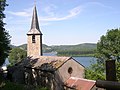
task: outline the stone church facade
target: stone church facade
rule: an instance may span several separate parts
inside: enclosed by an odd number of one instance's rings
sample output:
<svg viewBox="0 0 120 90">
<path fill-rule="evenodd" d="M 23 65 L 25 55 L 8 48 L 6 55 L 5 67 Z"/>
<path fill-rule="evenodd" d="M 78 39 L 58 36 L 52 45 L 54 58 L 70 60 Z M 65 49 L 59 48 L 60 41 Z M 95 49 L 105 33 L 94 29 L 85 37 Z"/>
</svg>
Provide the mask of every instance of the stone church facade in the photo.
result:
<svg viewBox="0 0 120 90">
<path fill-rule="evenodd" d="M 27 58 L 26 58 L 20 62 L 15 65 L 14 69 L 12 69 L 12 73 L 13 75 L 12 77 L 14 82 L 20 83 L 24 83 L 28 85 L 38 85 L 43 87 L 47 87 L 51 90 L 65 90 L 64 87 L 64 83 L 71 77 L 84 78 L 84 66 L 71 57 L 67 57 L 49 56 L 42 56 L 42 34 L 40 30 L 39 25 L 37 14 L 36 6 L 34 6 L 33 14 L 32 18 L 31 29 L 28 31 L 27 36 Z M 15 69 L 16 68 L 18 69 Z M 19 75 L 16 75 L 17 74 Z M 18 77 L 15 77 L 16 76 Z"/>
</svg>

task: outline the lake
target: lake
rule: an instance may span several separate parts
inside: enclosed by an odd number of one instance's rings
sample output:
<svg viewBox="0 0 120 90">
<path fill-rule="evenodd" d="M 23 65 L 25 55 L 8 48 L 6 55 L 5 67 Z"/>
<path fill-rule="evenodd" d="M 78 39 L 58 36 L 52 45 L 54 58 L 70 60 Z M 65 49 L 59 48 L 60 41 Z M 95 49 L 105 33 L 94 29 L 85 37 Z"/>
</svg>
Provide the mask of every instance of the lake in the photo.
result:
<svg viewBox="0 0 120 90">
<path fill-rule="evenodd" d="M 96 62 L 96 58 L 92 57 L 72 57 L 81 64 L 86 67 L 89 67 L 92 61 L 93 62 L 95 63 Z M 52 52 L 53 53 L 45 53 L 42 55 L 47 56 L 56 56 L 56 53 Z M 6 62 L 2 65 L 8 65 L 9 63 L 8 57 L 5 61 Z"/>
<path fill-rule="evenodd" d="M 96 63 L 96 58 L 94 57 L 72 57 L 81 64 L 86 67 L 88 67 L 92 64 L 90 63 Z M 47 56 L 55 56 L 57 55 L 53 52 L 51 53 L 45 53 L 42 55 Z"/>
<path fill-rule="evenodd" d="M 96 63 L 96 58 L 92 57 L 72 57 L 81 64 L 86 67 L 88 67 L 92 64 L 90 63 Z"/>
</svg>

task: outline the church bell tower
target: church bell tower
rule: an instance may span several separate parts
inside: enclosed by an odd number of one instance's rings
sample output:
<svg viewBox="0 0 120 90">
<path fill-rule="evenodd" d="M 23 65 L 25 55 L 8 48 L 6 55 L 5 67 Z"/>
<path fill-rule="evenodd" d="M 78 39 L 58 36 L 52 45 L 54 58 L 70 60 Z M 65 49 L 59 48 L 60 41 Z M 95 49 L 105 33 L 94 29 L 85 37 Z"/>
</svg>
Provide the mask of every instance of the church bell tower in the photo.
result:
<svg viewBox="0 0 120 90">
<path fill-rule="evenodd" d="M 31 29 L 28 31 L 27 36 L 27 56 L 39 56 L 37 55 L 42 56 L 42 34 L 40 30 L 39 25 L 37 14 L 36 6 L 35 4 L 33 11 L 32 21 L 31 24 Z"/>
</svg>

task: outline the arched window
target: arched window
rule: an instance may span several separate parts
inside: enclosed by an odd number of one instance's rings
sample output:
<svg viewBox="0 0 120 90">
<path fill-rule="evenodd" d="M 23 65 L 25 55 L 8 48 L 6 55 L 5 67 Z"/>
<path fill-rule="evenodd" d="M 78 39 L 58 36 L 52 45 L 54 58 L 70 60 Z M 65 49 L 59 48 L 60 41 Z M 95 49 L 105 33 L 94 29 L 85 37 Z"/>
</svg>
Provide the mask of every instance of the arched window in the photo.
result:
<svg viewBox="0 0 120 90">
<path fill-rule="evenodd" d="M 32 43 L 35 43 L 35 35 L 32 35 Z"/>
</svg>

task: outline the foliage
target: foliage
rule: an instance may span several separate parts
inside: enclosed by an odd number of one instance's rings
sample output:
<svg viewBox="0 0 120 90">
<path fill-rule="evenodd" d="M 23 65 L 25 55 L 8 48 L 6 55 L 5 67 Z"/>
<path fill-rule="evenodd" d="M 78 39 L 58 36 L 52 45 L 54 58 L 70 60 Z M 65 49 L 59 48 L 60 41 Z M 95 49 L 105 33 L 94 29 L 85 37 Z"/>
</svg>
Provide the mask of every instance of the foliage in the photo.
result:
<svg viewBox="0 0 120 90">
<path fill-rule="evenodd" d="M 40 88 L 42 87 L 36 87 L 36 89 L 34 90 L 50 90 L 48 88 L 44 87 Z"/>
<path fill-rule="evenodd" d="M 9 45 L 11 49 L 14 48 L 18 47 L 13 45 L 9 44 L 11 45 Z"/>
<path fill-rule="evenodd" d="M 104 67 L 100 64 L 96 64 L 98 63 L 94 64 L 93 64 L 89 67 L 85 69 L 85 77 L 86 79 L 97 80 L 98 79 L 105 80 L 105 73 L 103 73 L 104 71 Z"/>
<path fill-rule="evenodd" d="M 120 29 L 111 29 L 113 30 L 108 30 L 108 31 L 105 36 L 103 35 L 100 40 L 97 44 L 97 52 L 96 57 L 100 58 L 100 59 L 104 58 L 104 60 L 116 59 L 118 62 L 120 58 Z"/>
<path fill-rule="evenodd" d="M 52 48 L 56 51 L 67 51 L 65 50 L 70 51 L 81 51 L 94 50 L 96 49 L 96 44 L 88 43 L 82 43 L 84 44 L 72 45 L 65 45 L 55 46 L 51 46 L 51 48 Z"/>
<path fill-rule="evenodd" d="M 27 44 L 23 44 L 17 47 L 20 48 L 24 50 L 27 50 Z"/>
<path fill-rule="evenodd" d="M 0 87 L 0 89 L 5 90 L 26 90 L 24 87 L 24 85 L 14 83 L 7 81 L 8 82 L 4 82 L 4 86 Z"/>
<path fill-rule="evenodd" d="M 8 55 L 8 53 L 10 49 L 9 45 L 10 41 L 10 37 L 8 33 L 5 29 L 4 27 L 5 23 L 3 21 L 4 17 L 5 19 L 5 14 L 2 12 L 5 10 L 5 6 L 7 6 L 6 1 L 7 0 L 0 0 L 0 48 L 1 46 L 0 51 L 0 65 L 2 65 L 4 63 L 5 59 Z"/>
<path fill-rule="evenodd" d="M 68 50 L 58 51 L 57 53 L 58 57 L 59 55 L 62 56 L 94 56 L 95 51 L 91 49 L 92 50 Z"/>
<path fill-rule="evenodd" d="M 52 52 L 54 50 L 51 48 L 52 47 L 44 44 L 42 44 L 42 48 L 44 53 L 47 52 L 45 53 Z M 23 48 L 21 49 L 27 50 L 27 44 L 23 44 L 19 46 L 17 47 L 19 48 Z M 14 48 L 14 47 L 13 46 L 13 48 Z"/>
<path fill-rule="evenodd" d="M 120 62 L 116 62 L 116 69 L 117 71 L 116 76 L 118 81 L 120 81 Z"/>
<path fill-rule="evenodd" d="M 44 53 L 53 52 L 57 52 L 57 55 L 62 56 L 93 56 L 93 55 L 95 52 L 96 48 L 96 44 L 88 43 L 83 43 L 85 44 L 71 45 L 64 45 L 56 46 L 58 45 L 54 46 L 50 46 L 43 44 L 42 47 Z M 27 44 L 24 44 L 17 47 L 24 49 L 25 50 L 27 50 Z"/>
<path fill-rule="evenodd" d="M 26 85 L 14 83 L 9 81 L 6 81 L 1 84 L 3 85 L 0 85 L 0 90 L 48 90 L 45 86 L 44 88 L 42 87 L 38 87 L 27 85 L 29 86 Z"/>
<path fill-rule="evenodd" d="M 25 50 L 18 48 L 13 48 L 10 53 L 9 56 L 9 60 L 11 64 L 12 65 L 20 61 L 26 57 L 27 57 L 27 52 Z"/>
<path fill-rule="evenodd" d="M 105 61 L 108 60 L 116 60 L 116 66 L 117 76 L 117 80 L 120 80 L 120 29 L 111 29 L 113 30 L 108 30 L 106 34 L 106 35 L 101 36 L 101 37 L 97 44 L 97 50 L 95 55 L 98 59 L 96 64 L 93 64 L 90 66 L 94 68 L 90 68 L 86 70 L 86 78 L 89 78 L 94 79 L 93 77 L 95 76 L 93 72 L 95 72 L 97 74 L 102 75 L 100 76 L 104 75 L 105 71 Z M 102 78 L 94 78 L 97 79 L 105 79 L 101 77 Z"/>
</svg>

